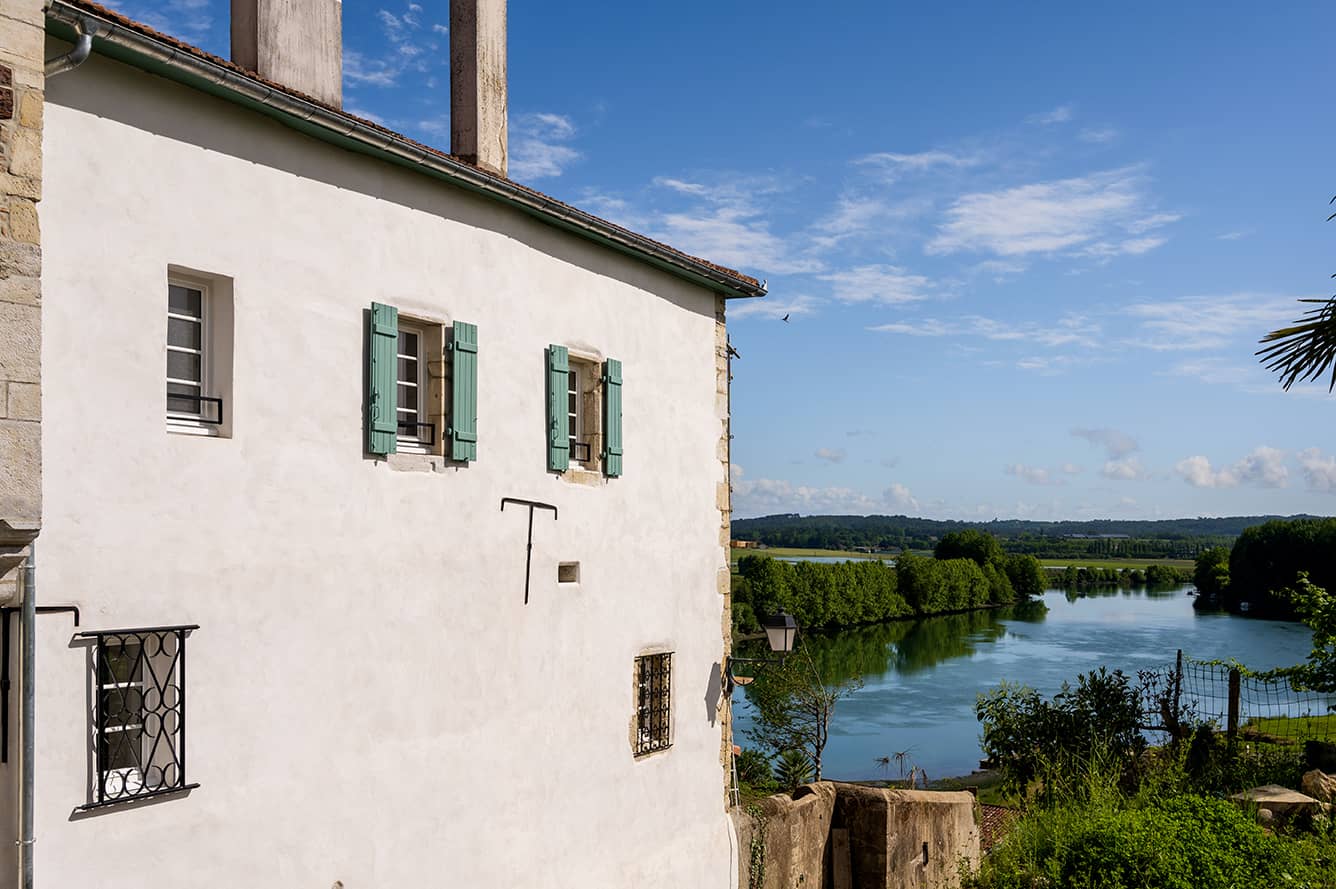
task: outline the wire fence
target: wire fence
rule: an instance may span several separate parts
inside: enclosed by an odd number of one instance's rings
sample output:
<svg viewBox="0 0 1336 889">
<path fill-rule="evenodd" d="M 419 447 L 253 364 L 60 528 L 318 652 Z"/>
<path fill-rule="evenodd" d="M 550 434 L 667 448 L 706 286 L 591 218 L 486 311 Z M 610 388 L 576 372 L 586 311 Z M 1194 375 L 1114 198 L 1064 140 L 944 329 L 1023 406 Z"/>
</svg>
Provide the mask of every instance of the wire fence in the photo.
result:
<svg viewBox="0 0 1336 889">
<path fill-rule="evenodd" d="M 1297 689 L 1288 677 L 1253 675 L 1234 665 L 1213 661 L 1199 661 L 1186 656 L 1180 651 L 1173 667 L 1140 673 L 1143 710 L 1148 718 L 1148 729 L 1181 736 L 1185 728 L 1207 723 L 1232 737 L 1283 744 L 1300 744 L 1308 740 L 1336 741 L 1336 695 Z"/>
</svg>

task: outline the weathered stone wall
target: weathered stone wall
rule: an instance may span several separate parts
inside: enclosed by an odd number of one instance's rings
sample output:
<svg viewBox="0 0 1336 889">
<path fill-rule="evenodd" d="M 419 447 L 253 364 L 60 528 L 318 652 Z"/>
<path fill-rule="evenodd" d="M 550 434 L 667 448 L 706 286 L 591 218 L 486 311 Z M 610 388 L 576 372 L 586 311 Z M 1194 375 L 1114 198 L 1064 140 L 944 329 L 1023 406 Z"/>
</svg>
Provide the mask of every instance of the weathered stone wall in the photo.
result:
<svg viewBox="0 0 1336 889">
<path fill-rule="evenodd" d="M 820 782 L 800 789 L 795 799 L 780 794 L 759 803 L 760 816 L 734 811 L 739 843 L 738 887 L 752 886 L 753 873 L 763 875 L 759 885 L 765 889 L 927 889 L 947 889 L 958 886 L 962 862 L 977 870 L 980 856 L 980 837 L 975 814 L 975 800 L 969 793 L 881 789 L 833 782 Z"/>
<path fill-rule="evenodd" d="M 40 294 L 41 253 L 37 203 L 41 197 L 42 157 L 44 22 L 41 0 L 8 0 L 0 5 L 0 601 L 12 598 L 25 546 L 35 537 L 41 521 L 40 356 L 41 337 Z"/>
</svg>

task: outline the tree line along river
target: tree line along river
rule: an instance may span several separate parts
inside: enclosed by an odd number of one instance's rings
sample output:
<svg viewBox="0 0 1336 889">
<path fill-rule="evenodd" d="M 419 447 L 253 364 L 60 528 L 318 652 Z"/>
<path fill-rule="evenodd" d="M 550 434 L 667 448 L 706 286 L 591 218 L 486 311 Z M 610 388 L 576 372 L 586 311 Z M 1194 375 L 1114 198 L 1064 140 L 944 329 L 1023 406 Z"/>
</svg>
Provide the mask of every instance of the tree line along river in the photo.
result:
<svg viewBox="0 0 1336 889">
<path fill-rule="evenodd" d="M 1226 614 L 1194 612 L 1188 586 L 1162 592 L 1123 589 L 1074 598 L 1054 588 L 1030 604 L 884 623 L 825 634 L 805 634 L 805 642 L 824 678 L 830 682 L 861 675 L 865 685 L 837 705 L 824 758 L 824 774 L 832 779 L 861 780 L 900 776 L 896 765 L 889 774 L 875 761 L 907 750 L 906 770 L 911 763 L 925 770 L 931 779 L 968 774 L 978 766 L 980 728 L 974 713 L 975 697 L 1004 681 L 1024 683 L 1049 696 L 1077 675 L 1104 666 L 1129 673 L 1172 665 L 1178 648 L 1198 660 L 1234 659 L 1256 670 L 1300 663 L 1310 650 L 1311 632 L 1299 623 L 1252 620 Z M 743 692 L 735 695 L 736 742 L 746 746 L 750 714 Z"/>
</svg>

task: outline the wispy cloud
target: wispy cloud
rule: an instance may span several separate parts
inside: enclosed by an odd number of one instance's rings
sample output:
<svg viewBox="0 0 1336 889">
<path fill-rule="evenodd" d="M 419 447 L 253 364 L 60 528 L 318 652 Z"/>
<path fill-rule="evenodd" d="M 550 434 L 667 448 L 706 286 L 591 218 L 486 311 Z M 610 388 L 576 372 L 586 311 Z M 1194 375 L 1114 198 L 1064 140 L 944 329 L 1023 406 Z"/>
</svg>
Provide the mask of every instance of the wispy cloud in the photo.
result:
<svg viewBox="0 0 1336 889">
<path fill-rule="evenodd" d="M 893 183 L 910 174 L 921 173 L 940 168 L 956 169 L 974 166 L 981 162 L 979 157 L 955 154 L 941 150 L 930 150 L 917 153 L 882 152 L 865 155 L 855 159 L 853 164 L 871 169 L 883 183 Z"/>
<path fill-rule="evenodd" d="M 1004 467 L 1004 473 L 1021 479 L 1029 484 L 1042 486 L 1055 485 L 1066 485 L 1066 480 L 1059 477 L 1046 468 L 1032 466 L 1016 463 Z"/>
<path fill-rule="evenodd" d="M 1072 178 L 1012 187 L 996 191 L 967 194 L 957 200 L 945 211 L 947 220 L 925 247 L 930 254 L 947 254 L 962 251 L 987 252 L 1002 256 L 1052 253 L 1084 247 L 1097 253 L 1142 252 L 1162 244 L 1117 236 L 1138 220 L 1147 218 L 1143 178 L 1137 169 L 1128 167 Z"/>
<path fill-rule="evenodd" d="M 1157 351 L 1198 351 L 1219 348 L 1240 340 L 1254 342 L 1273 327 L 1290 319 L 1294 315 L 1295 298 L 1261 294 L 1238 293 L 1218 296 L 1192 296 L 1152 303 L 1135 303 L 1122 311 L 1140 324 L 1140 331 L 1128 343 Z"/>
<path fill-rule="evenodd" d="M 105 5 L 122 14 L 161 32 L 210 49 L 208 45 L 215 23 L 212 0 L 107 0 Z"/>
<path fill-rule="evenodd" d="M 398 85 L 401 76 L 408 72 L 424 75 L 443 64 L 444 55 L 440 51 L 439 36 L 449 32 L 444 25 L 435 24 L 427 25 L 423 18 L 424 7 L 411 1 L 398 12 L 383 8 L 378 9 L 376 15 L 385 44 L 383 49 L 370 54 L 345 48 L 343 55 L 343 75 L 345 85 L 352 88 L 363 86 L 385 88 Z"/>
<path fill-rule="evenodd" d="M 843 463 L 846 458 L 846 452 L 842 449 L 823 448 L 816 449 L 814 456 L 821 460 L 834 464 Z"/>
<path fill-rule="evenodd" d="M 561 176 L 569 166 L 581 158 L 581 153 L 569 144 L 576 135 L 576 127 L 569 117 L 553 113 L 542 112 L 523 115 L 517 118 L 513 127 L 509 158 L 509 174 L 513 179 L 530 181 Z"/>
<path fill-rule="evenodd" d="M 1086 142 L 1096 144 L 1106 144 L 1116 139 L 1118 135 L 1118 131 L 1111 127 L 1091 127 L 1081 129 L 1078 134 L 1079 139 Z"/>
<path fill-rule="evenodd" d="M 776 512 L 797 512 L 809 514 L 868 514 L 889 511 L 919 510 L 919 501 L 906 486 L 900 483 L 893 483 L 883 491 L 880 497 L 872 496 L 848 487 L 824 487 L 795 484 L 786 480 L 743 478 L 734 482 L 734 505 L 739 515 L 757 515 Z"/>
<path fill-rule="evenodd" d="M 1088 427 L 1077 427 L 1070 430 L 1071 434 L 1075 437 L 1081 438 L 1096 446 L 1104 449 L 1110 460 L 1117 460 L 1140 449 L 1139 442 L 1131 435 L 1109 427 L 1092 428 Z"/>
<path fill-rule="evenodd" d="M 932 295 L 933 285 L 927 277 L 910 273 L 902 267 L 891 265 L 865 265 L 819 276 L 821 280 L 831 282 L 833 298 L 848 303 L 871 302 L 892 305 L 914 302 L 928 299 Z"/>
<path fill-rule="evenodd" d="M 1242 231 L 1230 231 L 1216 236 L 1218 240 L 1222 240 L 1231 241 L 1240 239 L 1245 236 L 1246 232 Z"/>
<path fill-rule="evenodd" d="M 1121 481 L 1143 480 L 1151 477 L 1149 472 L 1141 463 L 1138 457 L 1132 456 L 1119 459 L 1112 459 L 1106 462 L 1101 470 L 1101 476 L 1107 479 Z"/>
<path fill-rule="evenodd" d="M 959 336 L 972 336 L 994 341 L 1012 341 L 1050 347 L 1075 346 L 1094 348 L 1099 345 L 1101 329 L 1099 324 L 1082 315 L 1068 315 L 1053 323 L 1029 322 L 1009 322 L 976 315 L 968 315 L 957 319 L 945 320 L 931 318 L 878 325 L 868 328 L 873 331 L 924 337 Z"/>
<path fill-rule="evenodd" d="M 1070 104 L 1064 104 L 1051 110 L 1030 115 L 1027 119 L 1028 122 L 1040 125 L 1050 125 L 1068 122 L 1074 117 L 1074 107 Z"/>
</svg>

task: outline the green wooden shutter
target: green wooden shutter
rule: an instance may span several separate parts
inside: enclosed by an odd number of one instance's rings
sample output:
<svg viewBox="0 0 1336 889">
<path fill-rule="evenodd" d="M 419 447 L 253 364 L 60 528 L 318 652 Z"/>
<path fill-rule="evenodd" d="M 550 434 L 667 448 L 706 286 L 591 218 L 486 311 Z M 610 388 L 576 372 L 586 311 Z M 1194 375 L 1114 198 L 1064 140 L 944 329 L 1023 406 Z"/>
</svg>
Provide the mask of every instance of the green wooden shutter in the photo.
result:
<svg viewBox="0 0 1336 889">
<path fill-rule="evenodd" d="M 366 405 L 367 452 L 385 456 L 397 452 L 397 365 L 398 319 L 397 308 L 373 302 L 371 309 L 371 325 L 368 339 Z"/>
<path fill-rule="evenodd" d="M 547 351 L 547 387 L 548 437 L 548 470 L 563 472 L 569 468 L 569 432 L 567 402 L 569 364 L 567 347 L 551 344 Z"/>
<path fill-rule="evenodd" d="M 473 324 L 457 321 L 453 323 L 452 354 L 452 399 L 450 420 L 451 454 L 452 459 L 462 461 L 477 460 L 477 354 L 478 350 L 477 327 Z"/>
<path fill-rule="evenodd" d="M 622 366 L 620 361 L 615 359 L 607 359 L 604 364 L 603 375 L 603 419 L 604 439 L 603 466 L 605 474 L 610 477 L 618 477 L 622 475 L 623 445 L 622 418 Z"/>
</svg>

